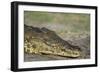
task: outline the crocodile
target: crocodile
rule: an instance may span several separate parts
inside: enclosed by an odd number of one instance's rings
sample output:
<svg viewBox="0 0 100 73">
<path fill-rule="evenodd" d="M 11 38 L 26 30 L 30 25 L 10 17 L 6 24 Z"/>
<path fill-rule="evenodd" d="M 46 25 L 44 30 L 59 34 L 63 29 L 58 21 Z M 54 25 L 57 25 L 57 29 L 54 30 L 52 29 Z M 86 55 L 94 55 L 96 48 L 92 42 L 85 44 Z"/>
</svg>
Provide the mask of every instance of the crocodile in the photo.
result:
<svg viewBox="0 0 100 73">
<path fill-rule="evenodd" d="M 26 25 L 24 25 L 24 47 L 25 53 L 32 54 L 39 54 L 43 55 L 41 54 L 50 55 L 54 55 L 66 57 L 76 58 L 81 56 L 81 52 L 82 52 L 80 47 L 75 45 L 73 45 L 69 43 L 65 40 L 64 40 L 53 31 L 44 27 L 41 28 L 37 27 L 30 26 Z"/>
</svg>

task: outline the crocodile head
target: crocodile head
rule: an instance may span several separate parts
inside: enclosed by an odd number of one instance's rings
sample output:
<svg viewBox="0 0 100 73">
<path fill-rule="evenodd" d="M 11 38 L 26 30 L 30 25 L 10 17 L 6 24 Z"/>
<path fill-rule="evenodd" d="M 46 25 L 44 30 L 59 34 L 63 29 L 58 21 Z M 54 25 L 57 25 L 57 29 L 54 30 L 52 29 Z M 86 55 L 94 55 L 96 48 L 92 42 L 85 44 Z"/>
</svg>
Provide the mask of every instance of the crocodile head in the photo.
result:
<svg viewBox="0 0 100 73">
<path fill-rule="evenodd" d="M 29 53 L 33 54 L 31 53 L 38 54 L 46 54 L 55 55 L 67 57 L 71 57 L 75 58 L 81 56 L 81 49 L 77 46 L 72 45 L 70 44 L 66 41 L 60 38 L 55 32 L 50 30 L 46 28 L 39 28 L 35 27 L 25 26 L 25 32 L 24 30 L 25 34 L 25 38 L 24 41 L 25 42 L 24 46 L 25 50 L 25 53 Z"/>
</svg>

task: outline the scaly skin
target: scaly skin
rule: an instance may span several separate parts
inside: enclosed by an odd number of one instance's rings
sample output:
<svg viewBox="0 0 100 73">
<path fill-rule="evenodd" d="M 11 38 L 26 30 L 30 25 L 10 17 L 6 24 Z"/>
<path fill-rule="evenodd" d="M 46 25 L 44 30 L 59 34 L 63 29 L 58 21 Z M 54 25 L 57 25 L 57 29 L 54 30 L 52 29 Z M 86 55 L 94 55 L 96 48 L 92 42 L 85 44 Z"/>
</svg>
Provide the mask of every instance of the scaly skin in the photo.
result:
<svg viewBox="0 0 100 73">
<path fill-rule="evenodd" d="M 25 53 L 34 54 L 32 53 L 37 54 L 48 54 L 62 56 L 67 57 L 71 57 L 75 58 L 76 57 L 80 57 L 81 55 L 81 51 L 79 47 L 77 46 L 72 45 L 70 44 L 66 41 L 62 39 L 53 32 L 55 31 L 51 31 L 45 28 L 40 28 L 42 29 L 35 28 L 36 29 L 35 31 L 33 27 L 30 28 L 29 26 L 25 28 L 29 30 L 26 30 L 25 32 L 25 36 L 24 40 L 25 44 L 24 45 Z M 36 30 L 38 29 L 39 31 Z"/>
</svg>

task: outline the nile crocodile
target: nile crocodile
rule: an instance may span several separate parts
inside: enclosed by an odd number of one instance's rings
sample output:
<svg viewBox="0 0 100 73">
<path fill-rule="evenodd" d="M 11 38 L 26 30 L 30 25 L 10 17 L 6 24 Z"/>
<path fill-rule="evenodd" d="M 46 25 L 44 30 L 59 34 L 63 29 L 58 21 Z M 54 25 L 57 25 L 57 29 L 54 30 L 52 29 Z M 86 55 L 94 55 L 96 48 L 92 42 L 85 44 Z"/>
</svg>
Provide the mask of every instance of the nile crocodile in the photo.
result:
<svg viewBox="0 0 100 73">
<path fill-rule="evenodd" d="M 24 34 L 25 32 L 24 37 L 24 43 L 25 41 L 24 45 L 25 53 L 32 54 L 46 54 L 50 55 L 48 54 L 62 56 L 67 57 L 71 57 L 76 58 L 81 56 L 81 49 L 77 46 L 71 44 L 64 40 L 55 33 L 55 32 L 48 29 L 44 27 L 42 28 L 34 27 L 25 25 L 24 28 Z"/>
</svg>

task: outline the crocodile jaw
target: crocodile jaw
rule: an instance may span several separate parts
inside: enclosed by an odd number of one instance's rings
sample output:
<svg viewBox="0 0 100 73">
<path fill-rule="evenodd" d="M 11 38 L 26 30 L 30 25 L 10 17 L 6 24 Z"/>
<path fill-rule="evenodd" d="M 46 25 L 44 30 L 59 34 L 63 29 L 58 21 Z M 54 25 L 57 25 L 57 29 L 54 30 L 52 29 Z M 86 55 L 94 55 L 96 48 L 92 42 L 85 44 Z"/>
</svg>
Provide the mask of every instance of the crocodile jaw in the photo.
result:
<svg viewBox="0 0 100 73">
<path fill-rule="evenodd" d="M 61 47 L 57 47 L 60 45 L 57 46 L 56 44 L 55 47 L 51 46 L 51 47 L 41 41 L 41 40 L 34 39 L 29 42 L 26 41 L 24 45 L 25 53 L 36 54 L 46 54 L 50 55 L 48 54 L 52 55 L 56 55 L 65 57 L 69 57 L 76 58 L 80 56 L 81 54 L 79 50 L 76 50 L 76 48 L 72 50 L 73 49 L 65 48 L 65 49 Z M 32 45 L 35 45 L 37 47 L 32 47 Z"/>
<path fill-rule="evenodd" d="M 36 50 L 33 48 L 27 48 L 26 47 L 25 52 L 32 54 L 32 53 L 37 54 L 46 54 L 55 55 L 67 57 L 71 57 L 75 58 L 80 56 L 80 52 L 78 51 L 74 51 L 70 50 L 62 51 L 60 49 L 60 52 L 58 52 L 55 50 L 56 51 L 46 50 Z"/>
<path fill-rule="evenodd" d="M 31 43 L 27 42 L 25 42 L 24 46 L 26 54 L 27 53 L 34 54 L 32 53 L 37 54 L 46 54 L 55 55 L 67 57 L 71 57 L 75 58 L 80 56 L 80 51 L 78 50 L 73 49 L 73 50 L 67 48 L 65 49 L 55 47 L 51 47 L 47 45 L 39 40 L 39 42 L 35 41 L 33 43 L 34 45 L 38 45 L 34 48 L 33 48 Z M 29 44 L 29 48 L 28 46 Z"/>
</svg>

